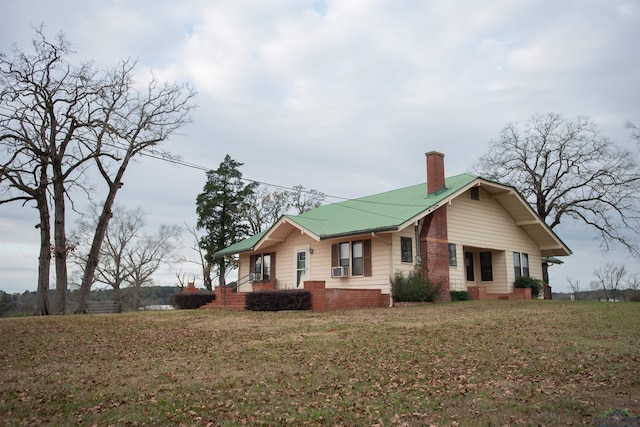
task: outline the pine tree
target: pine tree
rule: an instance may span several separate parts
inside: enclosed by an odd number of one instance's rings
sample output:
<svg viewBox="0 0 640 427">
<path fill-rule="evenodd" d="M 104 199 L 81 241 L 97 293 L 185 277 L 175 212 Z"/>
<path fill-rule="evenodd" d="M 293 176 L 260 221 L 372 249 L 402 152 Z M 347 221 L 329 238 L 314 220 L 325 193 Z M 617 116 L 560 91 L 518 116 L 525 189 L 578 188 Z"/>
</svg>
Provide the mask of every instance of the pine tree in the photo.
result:
<svg viewBox="0 0 640 427">
<path fill-rule="evenodd" d="M 213 254 L 243 239 L 248 236 L 250 229 L 243 215 L 247 198 L 252 195 L 257 187 L 257 183 L 244 184 L 242 180 L 242 174 L 239 169 L 243 164 L 234 160 L 227 154 L 224 160 L 219 166 L 217 170 L 207 172 L 207 181 L 204 186 L 203 192 L 196 197 L 196 212 L 198 216 L 197 228 L 206 230 L 206 235 L 200 239 L 200 245 L 206 251 L 205 260 L 216 267 L 221 287 L 225 282 L 225 276 L 228 269 L 234 269 L 237 265 L 237 259 L 226 257 L 213 258 Z M 205 282 L 211 278 L 204 278 Z"/>
</svg>

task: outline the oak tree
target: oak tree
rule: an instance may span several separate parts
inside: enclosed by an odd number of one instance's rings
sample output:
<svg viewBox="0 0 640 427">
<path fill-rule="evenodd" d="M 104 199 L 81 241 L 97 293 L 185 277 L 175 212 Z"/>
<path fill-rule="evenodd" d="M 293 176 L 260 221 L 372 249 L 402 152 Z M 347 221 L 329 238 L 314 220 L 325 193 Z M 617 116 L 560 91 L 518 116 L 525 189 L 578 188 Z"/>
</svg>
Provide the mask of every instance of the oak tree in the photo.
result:
<svg viewBox="0 0 640 427">
<path fill-rule="evenodd" d="M 601 134 L 595 123 L 589 118 L 579 117 L 572 121 L 554 113 L 534 115 L 527 123 L 511 123 L 504 128 L 497 139 L 491 142 L 489 152 L 482 156 L 475 168 L 476 172 L 484 177 L 509 184 L 517 188 L 552 230 L 564 221 L 575 220 L 585 223 L 598 233 L 602 250 L 608 250 L 613 243 L 622 244 L 633 256 L 640 256 L 637 240 L 640 232 L 640 175 L 637 154 L 623 149 Z"/>
<path fill-rule="evenodd" d="M 40 246 L 38 289 L 38 314 L 49 314 L 47 300 L 52 246 L 56 265 L 56 313 L 66 313 L 67 274 L 66 203 L 73 187 L 77 186 L 87 191 L 96 187 L 96 182 L 87 182 L 87 169 L 96 170 L 106 186 L 106 193 L 82 279 L 80 310 L 87 311 L 89 293 L 97 265 L 100 248 L 104 238 L 117 192 L 122 187 L 124 174 L 134 157 L 152 152 L 157 156 L 171 157 L 166 151 L 159 151 L 159 145 L 188 122 L 195 91 L 188 85 L 161 83 L 153 76 L 146 85 L 139 86 L 132 78 L 136 62 L 129 59 L 122 60 L 110 70 L 100 70 L 92 62 L 76 63 L 71 61 L 72 50 L 63 33 L 51 42 L 38 27 L 33 42 L 33 53 L 14 47 L 12 60 L 0 54 L 0 182 L 3 190 L 0 203 L 17 202 L 35 206 L 39 212 Z M 51 245 L 51 203 L 53 204 L 54 244 Z"/>
</svg>

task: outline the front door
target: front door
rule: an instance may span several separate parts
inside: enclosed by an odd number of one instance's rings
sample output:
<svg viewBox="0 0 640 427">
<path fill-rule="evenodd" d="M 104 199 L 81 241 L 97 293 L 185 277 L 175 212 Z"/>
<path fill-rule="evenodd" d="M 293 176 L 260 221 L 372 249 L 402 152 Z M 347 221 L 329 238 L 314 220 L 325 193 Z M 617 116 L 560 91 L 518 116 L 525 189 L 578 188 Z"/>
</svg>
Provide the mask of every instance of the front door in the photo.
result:
<svg viewBox="0 0 640 427">
<path fill-rule="evenodd" d="M 296 250 L 296 270 L 295 274 L 296 280 L 296 288 L 303 287 L 303 283 L 307 278 L 308 269 L 307 262 L 308 256 L 308 252 L 305 248 L 305 250 Z"/>
</svg>

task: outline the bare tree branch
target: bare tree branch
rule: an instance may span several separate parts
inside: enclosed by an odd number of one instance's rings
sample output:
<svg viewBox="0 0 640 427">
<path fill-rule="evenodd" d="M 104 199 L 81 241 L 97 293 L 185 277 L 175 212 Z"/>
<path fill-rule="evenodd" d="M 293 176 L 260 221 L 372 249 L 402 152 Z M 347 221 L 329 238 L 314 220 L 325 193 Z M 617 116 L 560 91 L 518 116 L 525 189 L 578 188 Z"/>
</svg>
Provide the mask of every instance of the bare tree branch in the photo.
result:
<svg viewBox="0 0 640 427">
<path fill-rule="evenodd" d="M 552 229 L 568 220 L 580 221 L 588 225 L 598 233 L 602 250 L 608 250 L 612 244 L 622 244 L 634 257 L 640 257 L 638 238 L 640 234 L 640 172 L 637 155 L 620 148 L 607 138 L 602 136 L 594 123 L 586 117 L 579 117 L 572 121 L 554 113 L 534 115 L 527 123 L 511 123 L 502 130 L 498 139 L 491 142 L 489 152 L 481 158 L 475 168 L 477 173 L 491 179 L 512 185 L 518 189 L 534 208 L 539 215 Z"/>
</svg>

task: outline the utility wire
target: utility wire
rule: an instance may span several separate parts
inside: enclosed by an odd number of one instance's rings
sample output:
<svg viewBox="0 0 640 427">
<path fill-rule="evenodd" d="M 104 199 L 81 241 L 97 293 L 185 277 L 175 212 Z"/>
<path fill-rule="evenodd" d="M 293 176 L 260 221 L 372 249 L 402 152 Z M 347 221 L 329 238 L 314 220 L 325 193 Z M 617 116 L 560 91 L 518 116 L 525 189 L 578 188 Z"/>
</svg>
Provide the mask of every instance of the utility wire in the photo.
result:
<svg viewBox="0 0 640 427">
<path fill-rule="evenodd" d="M 146 152 L 139 152 L 140 155 L 156 159 L 177 165 L 204 171 L 215 173 L 215 170 L 193 163 L 185 161 L 178 157 L 174 157 L 157 153 L 155 150 L 151 149 Z M 357 199 L 352 199 L 339 196 L 323 194 L 327 198 L 336 199 L 346 201 L 354 201 L 379 205 L 410 207 L 425 207 L 424 205 L 398 204 L 367 200 Z M 274 188 L 290 191 L 300 191 L 293 188 L 242 177 L 241 180 L 242 180 Z M 302 192 L 311 193 L 311 191 L 302 189 Z"/>
</svg>

